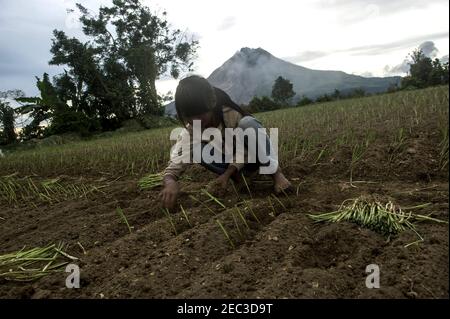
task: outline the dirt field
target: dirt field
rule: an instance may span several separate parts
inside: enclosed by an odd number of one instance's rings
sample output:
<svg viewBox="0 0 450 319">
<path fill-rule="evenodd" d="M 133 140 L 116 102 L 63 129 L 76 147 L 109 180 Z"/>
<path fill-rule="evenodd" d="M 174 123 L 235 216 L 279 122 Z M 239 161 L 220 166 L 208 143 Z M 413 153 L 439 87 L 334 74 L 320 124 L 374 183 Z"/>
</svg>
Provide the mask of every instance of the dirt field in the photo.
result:
<svg viewBox="0 0 450 319">
<path fill-rule="evenodd" d="M 402 150 L 393 159 L 391 138 L 381 122 L 375 133 L 378 137 L 355 167 L 353 174 L 354 186 L 349 183 L 349 165 L 352 155 L 350 147 L 340 147 L 339 152 L 318 161 L 292 157 L 283 169 L 294 184 L 294 191 L 287 196 L 270 197 L 272 190 L 270 180 L 257 176 L 249 180 L 251 196 L 242 184 L 238 190 L 239 197 L 231 190 L 221 198 L 227 209 L 207 199 L 199 190 L 215 176 L 196 166 L 190 167 L 182 184 L 183 192 L 179 200 L 189 216 L 189 224 L 179 210 L 173 213 L 173 227 L 161 209 L 158 198 L 159 189 L 143 191 L 137 187 L 138 178 L 128 176 L 112 179 L 95 176 L 59 176 L 63 182 L 96 185 L 100 190 L 81 198 L 51 203 L 38 202 L 33 205 L 21 202 L 14 205 L 0 202 L 0 252 L 5 253 L 28 247 L 41 246 L 62 241 L 69 244 L 69 253 L 80 258 L 81 289 L 68 289 L 64 286 L 67 273 L 58 273 L 31 283 L 1 281 L 0 298 L 272 298 L 448 298 L 449 233 L 448 224 L 421 222 L 416 225 L 425 242 L 404 246 L 418 239 L 415 233 L 407 231 L 389 239 L 351 223 L 315 224 L 306 214 L 334 211 L 344 200 L 366 194 L 377 194 L 404 207 L 431 203 L 417 212 L 448 221 L 448 167 L 440 168 L 439 157 L 441 139 L 436 118 L 427 117 L 406 137 Z M 377 264 L 380 268 L 380 289 L 368 289 L 365 285 L 368 264 Z M 132 228 L 131 234 L 117 213 L 117 207 L 122 208 Z M 241 208 L 246 221 L 234 220 L 237 214 L 231 214 L 236 203 Z M 232 241 L 232 247 L 219 226 L 217 220 L 225 227 Z M 330 133 L 324 144 L 331 145 L 336 137 Z M 194 195 L 201 203 L 189 196 Z"/>
</svg>

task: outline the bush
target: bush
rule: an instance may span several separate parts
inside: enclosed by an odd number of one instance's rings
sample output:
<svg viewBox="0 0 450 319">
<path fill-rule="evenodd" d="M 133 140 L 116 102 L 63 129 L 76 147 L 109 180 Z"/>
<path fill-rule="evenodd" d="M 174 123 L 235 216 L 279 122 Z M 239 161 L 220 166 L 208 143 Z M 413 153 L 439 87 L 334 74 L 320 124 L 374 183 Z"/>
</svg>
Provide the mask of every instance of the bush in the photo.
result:
<svg viewBox="0 0 450 319">
<path fill-rule="evenodd" d="M 326 94 L 323 95 L 318 97 L 317 96 L 316 101 L 317 103 L 326 102 L 332 101 L 333 99 L 330 95 Z"/>
<path fill-rule="evenodd" d="M 98 119 L 91 119 L 79 112 L 71 111 L 65 111 L 58 116 L 54 118 L 49 127 L 44 134 L 47 136 L 55 134 L 61 134 L 69 132 L 76 132 L 83 136 L 89 136 L 93 133 L 100 130 L 101 126 Z"/>
<path fill-rule="evenodd" d="M 253 113 L 265 111 L 269 111 L 281 108 L 280 104 L 279 104 L 268 97 L 266 96 L 265 96 L 261 98 L 257 97 L 254 97 L 249 103 L 248 107 L 248 111 Z"/>
<path fill-rule="evenodd" d="M 169 117 L 156 116 L 154 115 L 147 114 L 140 117 L 139 116 L 139 120 L 142 126 L 147 129 L 165 127 L 171 126 L 178 123 L 176 119 Z"/>
<path fill-rule="evenodd" d="M 301 99 L 300 99 L 296 105 L 298 107 L 305 106 L 313 103 L 314 101 L 306 96 L 304 94 Z"/>
</svg>

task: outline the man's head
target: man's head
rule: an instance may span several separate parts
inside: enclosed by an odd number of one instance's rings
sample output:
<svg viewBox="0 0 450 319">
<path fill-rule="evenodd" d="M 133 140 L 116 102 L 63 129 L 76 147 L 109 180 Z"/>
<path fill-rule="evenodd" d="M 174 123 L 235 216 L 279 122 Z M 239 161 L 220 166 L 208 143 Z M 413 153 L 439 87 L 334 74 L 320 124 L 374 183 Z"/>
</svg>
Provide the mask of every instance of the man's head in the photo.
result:
<svg viewBox="0 0 450 319">
<path fill-rule="evenodd" d="M 203 128 L 205 128 L 213 126 L 217 120 L 216 117 L 217 112 L 216 105 L 216 97 L 214 89 L 205 78 L 194 75 L 185 78 L 180 81 L 177 87 L 175 95 L 175 105 L 178 117 L 182 123 L 186 124 L 191 123 L 195 120 L 200 120 Z"/>
</svg>

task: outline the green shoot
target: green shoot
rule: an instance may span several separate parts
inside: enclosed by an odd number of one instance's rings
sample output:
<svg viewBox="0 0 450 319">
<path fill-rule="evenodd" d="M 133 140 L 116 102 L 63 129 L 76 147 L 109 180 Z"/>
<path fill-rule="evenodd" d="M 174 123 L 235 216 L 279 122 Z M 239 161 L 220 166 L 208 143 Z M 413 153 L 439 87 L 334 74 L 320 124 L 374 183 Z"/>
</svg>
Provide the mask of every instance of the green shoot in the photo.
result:
<svg viewBox="0 0 450 319">
<path fill-rule="evenodd" d="M 242 221 L 245 225 L 247 229 L 251 229 L 250 228 L 244 216 L 240 210 L 238 206 L 235 206 L 235 207 L 237 211 L 238 215 Z"/>
<path fill-rule="evenodd" d="M 234 223 L 238 232 L 239 235 L 242 239 L 243 237 L 243 235 L 241 231 L 236 218 L 234 214 L 232 209 L 231 208 L 230 213 L 231 215 Z"/>
<path fill-rule="evenodd" d="M 118 214 L 122 220 L 126 225 L 130 234 L 131 234 L 132 230 L 124 213 L 122 209 L 120 207 L 116 209 L 116 210 Z"/>
<path fill-rule="evenodd" d="M 260 220 L 258 218 L 254 212 L 251 206 L 252 205 L 249 205 L 247 201 L 243 200 L 244 202 L 244 203 L 254 218 L 258 223 L 259 224 L 261 224 Z"/>
<path fill-rule="evenodd" d="M 187 214 L 184 209 L 182 205 L 180 203 L 180 208 L 182 212 L 182 213 L 190 227 L 192 227 L 192 224 L 191 224 Z"/>
<path fill-rule="evenodd" d="M 228 233 L 222 224 L 217 218 L 216 220 L 217 224 L 218 224 L 228 241 L 230 245 L 234 250 L 235 246 Z"/>
<path fill-rule="evenodd" d="M 165 209 L 162 209 L 164 214 L 165 214 L 168 219 L 168 220 L 174 231 L 175 235 L 178 235 L 178 233 L 172 218 L 171 214 L 170 214 L 168 209 L 167 208 L 163 208 Z"/>
<path fill-rule="evenodd" d="M 189 195 L 190 198 L 197 202 L 202 206 L 204 207 L 209 211 L 210 211 L 215 217 L 216 213 L 204 203 L 198 199 L 194 196 L 193 195 Z"/>
<path fill-rule="evenodd" d="M 241 175 L 243 179 L 247 190 L 251 198 L 253 198 L 253 197 L 250 190 L 249 186 L 243 173 L 241 173 Z"/>
<path fill-rule="evenodd" d="M 204 189 L 202 189 L 202 192 L 212 199 L 215 202 L 221 206 L 221 207 L 226 209 L 226 206 L 217 198 Z"/>
<path fill-rule="evenodd" d="M 271 194 L 271 195 L 280 205 L 284 210 L 288 210 L 287 209 L 285 206 L 278 198 L 275 194 Z"/>
</svg>

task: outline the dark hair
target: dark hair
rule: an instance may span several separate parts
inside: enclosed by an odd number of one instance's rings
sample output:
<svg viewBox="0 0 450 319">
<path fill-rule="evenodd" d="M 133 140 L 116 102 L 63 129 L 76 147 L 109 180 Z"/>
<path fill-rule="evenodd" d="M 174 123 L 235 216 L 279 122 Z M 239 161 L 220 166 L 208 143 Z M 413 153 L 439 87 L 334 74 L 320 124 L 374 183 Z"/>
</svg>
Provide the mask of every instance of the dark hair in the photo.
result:
<svg viewBox="0 0 450 319">
<path fill-rule="evenodd" d="M 223 121 L 223 106 L 229 106 L 243 115 L 251 115 L 233 102 L 227 93 L 220 89 L 213 87 L 205 78 L 195 75 L 184 78 L 180 81 L 177 87 L 175 95 L 175 107 L 179 119 L 185 126 L 185 121 L 186 117 L 190 117 L 206 113 L 212 111 L 217 118 Z"/>
</svg>

